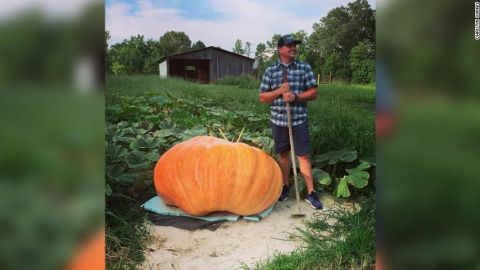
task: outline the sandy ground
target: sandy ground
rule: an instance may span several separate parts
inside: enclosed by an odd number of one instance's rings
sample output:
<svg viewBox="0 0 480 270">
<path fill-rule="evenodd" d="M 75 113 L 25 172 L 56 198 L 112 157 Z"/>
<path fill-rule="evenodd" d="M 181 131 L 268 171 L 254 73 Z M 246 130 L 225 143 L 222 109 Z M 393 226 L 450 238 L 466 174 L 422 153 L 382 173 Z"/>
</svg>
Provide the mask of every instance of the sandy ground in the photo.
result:
<svg viewBox="0 0 480 270">
<path fill-rule="evenodd" d="M 302 219 L 292 219 L 291 215 L 298 212 L 295 199 L 291 197 L 285 202 L 277 203 L 271 213 L 262 220 L 258 222 L 242 220 L 234 222 L 224 222 L 215 232 L 206 229 L 193 231 L 189 231 L 167 226 L 152 226 L 153 233 L 155 239 L 146 252 L 146 261 L 141 269 L 150 269 L 201 270 L 206 269 L 210 270 L 241 269 L 242 262 L 251 267 L 258 261 L 264 260 L 278 252 L 284 253 L 292 251 L 301 246 L 302 242 L 293 235 L 297 233 L 296 228 L 305 228 L 304 222 L 310 220 L 314 212 L 323 211 L 313 209 L 304 201 L 300 200 L 301 212 L 307 216 Z M 324 194 L 320 197 L 325 209 L 339 206 L 333 197 Z"/>
</svg>

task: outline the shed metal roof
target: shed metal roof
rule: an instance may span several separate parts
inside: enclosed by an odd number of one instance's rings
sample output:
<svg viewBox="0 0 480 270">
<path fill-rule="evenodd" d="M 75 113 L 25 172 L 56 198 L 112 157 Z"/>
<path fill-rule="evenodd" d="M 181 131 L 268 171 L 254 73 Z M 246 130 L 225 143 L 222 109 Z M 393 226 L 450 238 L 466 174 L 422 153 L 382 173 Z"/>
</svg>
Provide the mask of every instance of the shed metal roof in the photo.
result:
<svg viewBox="0 0 480 270">
<path fill-rule="evenodd" d="M 242 55 L 232 52 L 225 50 L 219 47 L 210 46 L 208 47 L 202 48 L 188 51 L 180 53 L 170 55 L 162 57 L 159 61 L 160 63 L 171 57 L 176 56 L 183 55 L 191 53 L 209 49 L 213 49 L 228 53 L 244 59 L 249 60 L 253 62 L 255 61 L 255 59 Z"/>
</svg>

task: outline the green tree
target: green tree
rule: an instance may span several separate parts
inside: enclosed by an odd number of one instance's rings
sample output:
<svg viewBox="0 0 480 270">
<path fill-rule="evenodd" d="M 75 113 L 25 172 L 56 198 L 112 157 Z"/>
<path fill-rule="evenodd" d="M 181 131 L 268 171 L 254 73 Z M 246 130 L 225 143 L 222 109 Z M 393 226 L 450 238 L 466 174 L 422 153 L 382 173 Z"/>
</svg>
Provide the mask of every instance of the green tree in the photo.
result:
<svg viewBox="0 0 480 270">
<path fill-rule="evenodd" d="M 136 35 L 138 36 L 133 36 L 128 40 L 125 39 L 122 43 L 118 43 L 113 45 L 110 50 L 111 51 L 112 69 L 115 62 L 117 66 L 123 66 L 122 70 L 127 74 L 136 74 L 143 73 L 144 65 L 147 55 L 148 51 L 145 43 L 143 35 Z"/>
<path fill-rule="evenodd" d="M 187 51 L 191 49 L 191 41 L 189 37 L 184 32 L 168 31 L 161 37 L 159 41 L 159 45 L 162 51 L 163 56 L 166 56 Z"/>
<path fill-rule="evenodd" d="M 263 74 L 266 68 L 273 63 L 278 60 L 277 43 L 281 36 L 280 34 L 274 34 L 271 39 L 265 43 L 259 43 L 256 48 L 255 57 L 258 65 L 257 70 L 257 78 L 260 78 Z"/>
<path fill-rule="evenodd" d="M 266 62 L 268 59 L 269 58 L 267 54 L 266 56 L 265 50 L 266 52 L 266 45 L 263 43 L 259 43 L 258 45 L 257 43 L 255 54 L 255 60 L 257 64 L 256 73 L 256 75 L 255 73 L 257 79 L 261 76 L 266 68 Z"/>
<path fill-rule="evenodd" d="M 150 39 L 146 41 L 147 57 L 144 64 L 143 73 L 151 74 L 155 74 L 158 73 L 158 67 L 160 59 L 164 56 L 162 48 L 159 41 L 155 41 L 155 40 Z"/>
<path fill-rule="evenodd" d="M 280 39 L 281 35 L 282 34 L 274 34 L 271 39 L 271 40 L 266 42 L 267 48 L 266 47 L 266 52 L 271 54 L 274 55 L 274 60 L 277 60 L 278 58 L 277 48 L 278 40 Z"/>
<path fill-rule="evenodd" d="M 189 37 L 183 32 L 168 31 L 157 41 L 155 40 L 149 40 L 146 42 L 147 52 L 147 57 L 145 61 L 144 68 L 144 73 L 150 74 L 154 74 L 158 73 L 158 66 L 162 57 L 174 54 L 183 52 L 194 49 L 204 48 L 205 46 L 202 41 L 198 41 L 191 46 L 191 41 Z"/>
<path fill-rule="evenodd" d="M 234 47 L 232 49 L 233 52 L 238 54 L 242 55 L 246 52 L 244 50 L 242 41 L 239 39 L 238 38 L 235 42 Z"/>
<path fill-rule="evenodd" d="M 206 47 L 204 43 L 203 42 L 199 40 L 200 41 L 198 41 L 192 45 L 192 49 L 191 47 L 192 50 L 204 48 Z"/>
<path fill-rule="evenodd" d="M 294 38 L 301 41 L 301 43 L 297 48 L 297 59 L 304 61 L 307 59 L 307 53 L 309 49 L 309 44 L 308 35 L 304 30 L 300 30 L 294 33 L 293 34 Z"/>
<path fill-rule="evenodd" d="M 352 72 L 352 83 L 360 83 L 364 84 L 373 82 L 375 77 L 375 52 L 373 44 L 369 41 L 362 41 L 356 46 L 352 49 L 350 56 L 350 65 Z"/>
<path fill-rule="evenodd" d="M 144 42 L 144 37 L 140 35 L 133 36 L 128 40 L 125 39 L 123 42 L 114 44 L 108 49 L 111 68 L 115 74 L 137 74 L 141 73 L 154 74 L 158 72 L 158 65 L 161 58 L 165 56 L 182 52 L 187 51 L 191 49 L 191 42 L 189 37 L 183 32 L 168 31 L 158 41 L 150 39 Z M 204 44 L 198 41 L 195 46 L 204 46 Z M 115 71 L 112 69 L 115 63 Z"/>
<path fill-rule="evenodd" d="M 328 63 L 328 69 L 332 68 L 332 70 L 327 70 L 333 72 L 335 76 L 348 77 L 352 77 L 352 72 L 348 63 L 351 50 L 361 41 L 366 40 L 375 44 L 375 12 L 370 6 L 366 0 L 357 0 L 348 4 L 347 7 L 341 6 L 333 9 L 317 23 L 312 26 L 314 30 L 309 39 L 309 44 L 310 48 L 307 54 L 307 59 L 314 60 L 312 64 L 315 70 L 319 70 L 326 71 Z M 342 62 L 337 63 L 332 62 L 334 59 Z"/>
<path fill-rule="evenodd" d="M 109 31 L 105 31 L 104 40 L 105 38 L 105 45 L 104 49 L 105 57 L 105 71 L 106 73 L 110 73 L 111 71 L 111 62 L 109 54 L 108 41 L 109 41 L 111 37 L 109 33 Z"/>
<path fill-rule="evenodd" d="M 322 65 L 321 73 L 327 75 L 329 75 L 331 71 L 334 78 L 340 78 L 348 80 L 350 78 L 351 74 L 350 67 L 349 58 L 344 55 L 340 53 L 335 52 L 325 57 L 325 62 L 323 66 Z"/>
<path fill-rule="evenodd" d="M 245 45 L 244 52 L 245 56 L 250 57 L 251 51 L 251 45 L 252 45 L 248 40 Z"/>
<path fill-rule="evenodd" d="M 346 28 L 350 30 L 349 32 L 355 35 L 353 38 L 357 43 L 365 40 L 369 42 L 375 44 L 376 36 L 375 32 L 376 28 L 375 26 L 376 22 L 375 17 L 376 12 L 372 9 L 367 0 L 358 0 L 354 2 L 348 3 L 347 7 L 349 12 L 351 16 L 349 23 L 347 24 Z"/>
<path fill-rule="evenodd" d="M 263 43 L 258 43 L 256 47 L 255 58 L 256 60 L 260 60 L 265 61 L 267 58 L 266 54 L 265 56 L 266 45 Z"/>
<path fill-rule="evenodd" d="M 114 62 L 112 65 L 111 70 L 112 68 L 112 73 L 115 75 L 122 75 L 126 74 L 126 70 L 124 65 L 117 63 L 119 62 Z"/>
</svg>

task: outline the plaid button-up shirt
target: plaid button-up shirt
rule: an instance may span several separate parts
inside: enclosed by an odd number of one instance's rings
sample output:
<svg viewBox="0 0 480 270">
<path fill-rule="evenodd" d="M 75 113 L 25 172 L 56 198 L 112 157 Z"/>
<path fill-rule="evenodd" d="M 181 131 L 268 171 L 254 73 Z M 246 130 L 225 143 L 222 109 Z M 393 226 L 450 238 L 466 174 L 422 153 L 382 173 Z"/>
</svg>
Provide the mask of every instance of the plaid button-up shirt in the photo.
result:
<svg viewBox="0 0 480 270">
<path fill-rule="evenodd" d="M 287 68 L 288 73 L 287 77 L 290 85 L 290 91 L 295 94 L 301 93 L 312 87 L 317 87 L 317 83 L 310 65 L 304 62 L 296 60 L 287 66 L 279 61 L 268 67 L 265 71 L 260 87 L 260 92 L 267 92 L 272 91 L 280 87 L 283 82 L 283 69 Z M 271 103 L 271 122 L 278 126 L 287 127 L 288 125 L 286 110 L 286 105 L 283 99 L 282 95 L 281 95 Z M 307 109 L 306 102 L 292 102 L 290 108 L 291 108 L 292 126 L 295 126 L 304 123 L 307 119 Z"/>
</svg>

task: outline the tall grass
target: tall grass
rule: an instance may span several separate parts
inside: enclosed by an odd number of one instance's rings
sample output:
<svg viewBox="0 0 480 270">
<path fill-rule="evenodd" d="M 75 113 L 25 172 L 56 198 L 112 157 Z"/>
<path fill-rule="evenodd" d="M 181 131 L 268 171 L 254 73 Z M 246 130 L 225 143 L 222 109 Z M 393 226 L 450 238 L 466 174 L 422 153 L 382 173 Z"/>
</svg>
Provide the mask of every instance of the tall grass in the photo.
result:
<svg viewBox="0 0 480 270">
<path fill-rule="evenodd" d="M 106 257 L 107 269 L 136 269 L 145 259 L 144 251 L 151 239 L 146 214 L 136 207 L 124 202 L 115 205 L 116 209 L 112 212 L 107 208 L 105 217 L 106 225 Z"/>
<path fill-rule="evenodd" d="M 318 96 L 316 100 L 309 102 L 308 106 L 312 140 L 312 147 L 315 154 L 323 153 L 327 151 L 345 149 L 356 150 L 360 157 L 373 159 L 375 152 L 375 137 L 374 133 L 375 113 L 375 88 L 357 85 L 335 84 L 330 85 L 320 85 L 318 89 Z"/>
<path fill-rule="evenodd" d="M 216 83 L 214 84 L 227 85 L 234 85 L 244 89 L 259 89 L 260 87 L 260 81 L 258 81 L 249 76 L 231 76 L 219 80 L 213 83 Z"/>
</svg>

